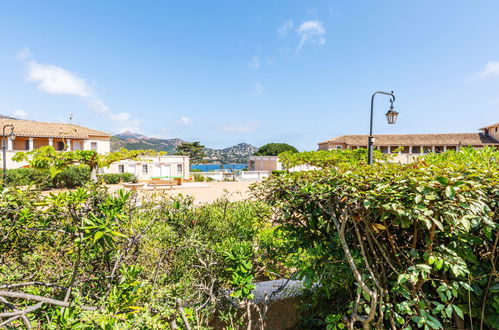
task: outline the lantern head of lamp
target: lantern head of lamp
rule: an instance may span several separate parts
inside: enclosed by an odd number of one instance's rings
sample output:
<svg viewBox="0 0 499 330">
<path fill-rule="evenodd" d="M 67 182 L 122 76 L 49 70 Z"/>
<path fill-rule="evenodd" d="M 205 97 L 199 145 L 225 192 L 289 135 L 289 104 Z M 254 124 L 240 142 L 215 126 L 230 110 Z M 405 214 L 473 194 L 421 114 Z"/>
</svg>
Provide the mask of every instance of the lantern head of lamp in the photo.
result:
<svg viewBox="0 0 499 330">
<path fill-rule="evenodd" d="M 395 124 L 397 119 L 398 113 L 394 108 L 393 105 L 393 101 L 391 101 L 391 106 L 387 113 L 385 115 L 387 119 L 388 124 Z"/>
<path fill-rule="evenodd" d="M 14 132 L 14 127 L 11 127 L 11 131 L 9 135 L 9 137 L 13 140 L 15 140 L 16 136 Z"/>
</svg>

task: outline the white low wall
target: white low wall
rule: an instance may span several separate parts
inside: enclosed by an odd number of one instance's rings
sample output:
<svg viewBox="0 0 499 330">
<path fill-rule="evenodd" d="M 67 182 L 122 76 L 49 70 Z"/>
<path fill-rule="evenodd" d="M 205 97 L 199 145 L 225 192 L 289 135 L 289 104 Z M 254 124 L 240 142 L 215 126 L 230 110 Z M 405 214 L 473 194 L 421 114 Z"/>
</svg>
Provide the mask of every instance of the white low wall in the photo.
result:
<svg viewBox="0 0 499 330">
<path fill-rule="evenodd" d="M 271 171 L 242 171 L 241 174 L 241 179 L 256 180 L 263 179 L 268 177 L 271 175 Z"/>
<path fill-rule="evenodd" d="M 205 177 L 208 177 L 212 179 L 217 181 L 221 181 L 224 179 L 223 174 L 223 172 L 193 172 L 193 174 L 196 174 L 201 175 Z"/>
</svg>

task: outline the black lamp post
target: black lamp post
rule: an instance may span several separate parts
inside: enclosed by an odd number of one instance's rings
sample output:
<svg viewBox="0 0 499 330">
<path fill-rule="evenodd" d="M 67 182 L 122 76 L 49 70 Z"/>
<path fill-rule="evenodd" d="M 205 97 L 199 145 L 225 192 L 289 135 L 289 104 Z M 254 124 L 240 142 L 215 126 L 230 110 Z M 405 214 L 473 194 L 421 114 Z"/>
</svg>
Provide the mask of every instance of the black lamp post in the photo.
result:
<svg viewBox="0 0 499 330">
<path fill-rule="evenodd" d="M 6 182 L 7 168 L 6 150 L 7 146 L 6 138 L 8 137 L 15 138 L 14 127 L 12 124 L 8 124 L 3 126 L 2 136 L 3 162 L 3 184 L 4 186 Z M 5 132 L 9 126 L 11 130 L 8 136 L 7 136 Z"/>
<path fill-rule="evenodd" d="M 374 99 L 377 94 L 382 94 L 386 95 L 391 96 L 390 100 L 391 104 L 390 108 L 386 114 L 385 113 L 389 125 L 390 124 L 395 124 L 398 114 L 395 110 L 393 106 L 393 102 L 395 101 L 395 97 L 393 91 L 389 92 L 391 93 L 380 91 L 376 91 L 372 96 L 371 101 L 370 124 L 370 130 L 368 138 L 368 164 L 372 164 L 373 160 L 373 144 L 374 140 L 373 135 L 373 113 Z"/>
</svg>

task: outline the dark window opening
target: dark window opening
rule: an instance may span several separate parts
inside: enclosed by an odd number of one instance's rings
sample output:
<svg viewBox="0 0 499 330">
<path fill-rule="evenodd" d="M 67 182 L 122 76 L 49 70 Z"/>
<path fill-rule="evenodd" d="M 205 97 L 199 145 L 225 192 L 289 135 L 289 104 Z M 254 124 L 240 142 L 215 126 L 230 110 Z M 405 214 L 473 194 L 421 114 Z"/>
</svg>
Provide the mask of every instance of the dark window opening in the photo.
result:
<svg viewBox="0 0 499 330">
<path fill-rule="evenodd" d="M 65 148 L 65 143 L 62 141 L 57 141 L 57 150 L 59 151 L 63 151 Z"/>
</svg>

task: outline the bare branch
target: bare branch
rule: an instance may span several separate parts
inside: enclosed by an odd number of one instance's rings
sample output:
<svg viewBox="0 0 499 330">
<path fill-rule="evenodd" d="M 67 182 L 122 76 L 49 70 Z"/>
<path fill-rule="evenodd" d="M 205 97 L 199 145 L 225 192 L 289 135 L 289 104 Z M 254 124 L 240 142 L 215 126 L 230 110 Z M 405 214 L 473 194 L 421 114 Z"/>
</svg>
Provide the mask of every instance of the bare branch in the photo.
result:
<svg viewBox="0 0 499 330">
<path fill-rule="evenodd" d="M 0 296 L 4 297 L 17 298 L 37 301 L 53 305 L 64 307 L 68 307 L 70 306 L 70 302 L 65 302 L 63 301 L 50 298 L 34 295 L 19 292 L 1 291 L 0 292 Z M 81 306 L 80 308 L 83 310 L 92 311 L 99 309 L 96 307 Z"/>
<path fill-rule="evenodd" d="M 32 306 L 31 306 L 24 310 L 19 310 L 11 312 L 1 313 L 0 314 L 0 318 L 7 317 L 19 316 L 20 317 L 23 315 L 36 310 L 40 308 L 43 304 L 43 302 L 40 302 L 36 304 Z"/>
<path fill-rule="evenodd" d="M 0 285 L 0 289 L 9 289 L 19 287 L 28 286 L 32 286 L 36 285 L 50 287 L 59 289 L 63 290 L 67 290 L 66 289 L 65 287 L 54 284 L 43 282 L 37 281 L 33 281 L 31 282 L 26 282 L 10 284 Z"/>
</svg>

